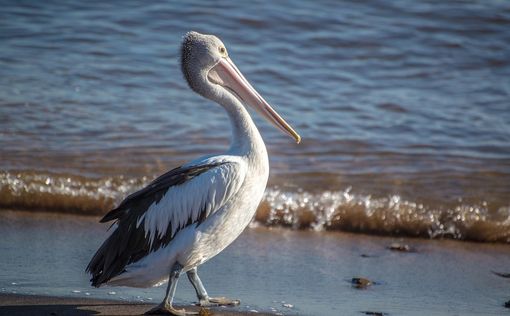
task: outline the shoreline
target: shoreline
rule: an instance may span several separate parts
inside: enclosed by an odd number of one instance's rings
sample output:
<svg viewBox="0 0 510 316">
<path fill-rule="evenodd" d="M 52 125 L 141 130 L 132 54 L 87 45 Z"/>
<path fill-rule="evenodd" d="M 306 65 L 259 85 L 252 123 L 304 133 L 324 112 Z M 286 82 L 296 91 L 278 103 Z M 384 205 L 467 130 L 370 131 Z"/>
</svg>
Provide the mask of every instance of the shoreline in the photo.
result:
<svg viewBox="0 0 510 316">
<path fill-rule="evenodd" d="M 365 311 L 399 315 L 423 315 L 423 311 L 432 316 L 458 315 L 499 315 L 508 311 L 503 304 L 510 299 L 508 278 L 500 276 L 510 273 L 510 244 L 461 242 L 454 240 L 429 240 L 417 238 L 397 238 L 338 232 L 295 231 L 281 228 L 250 227 L 231 246 L 200 268 L 201 277 L 210 295 L 237 298 L 243 303 L 238 307 L 210 309 L 216 315 L 250 315 L 253 309 L 264 315 L 360 315 Z M 84 269 L 90 257 L 108 234 L 107 228 L 92 218 L 85 216 L 7 212 L 0 212 L 0 230 L 4 236 L 0 241 L 3 257 L 0 272 L 0 315 L 75 315 L 110 314 L 131 315 L 144 313 L 162 300 L 165 289 L 161 287 L 141 289 L 122 287 L 91 288 Z M 196 300 L 196 293 L 188 281 L 179 282 L 175 305 L 189 309 Z"/>
<path fill-rule="evenodd" d="M 14 294 L 0 293 L 0 315 L 21 316 L 27 315 L 38 316 L 56 315 L 60 316 L 71 315 L 142 315 L 156 305 L 147 303 L 100 299 L 94 298 L 48 296 L 20 294 Z M 256 312 L 231 310 L 227 307 L 207 307 L 204 313 L 200 311 L 205 309 L 195 306 L 175 305 L 179 309 L 184 308 L 188 311 L 193 311 L 205 315 L 231 316 L 252 315 L 270 315 L 264 313 Z"/>
<path fill-rule="evenodd" d="M 396 232 L 389 232 L 382 230 L 370 229 L 359 223 L 353 227 L 342 227 L 333 225 L 333 228 L 327 227 L 323 227 L 317 231 L 311 228 L 311 220 L 305 214 L 303 217 L 307 225 L 295 227 L 285 222 L 268 223 L 269 213 L 269 207 L 264 200 L 259 207 L 258 211 L 249 227 L 273 230 L 287 230 L 297 232 L 334 233 L 360 236 L 360 238 L 367 237 L 397 239 L 415 239 L 425 241 L 451 241 L 463 243 L 472 243 L 492 245 L 510 245 L 510 236 L 505 226 L 500 226 L 498 232 L 486 232 L 487 240 L 469 237 L 461 238 L 454 237 L 452 234 L 446 234 L 433 237 L 429 235 L 412 232 L 403 233 L 402 231 Z M 77 220 L 82 219 L 98 224 L 100 220 L 105 213 L 95 213 L 65 212 L 58 209 L 53 210 L 44 208 L 4 208 L 0 206 L 0 217 L 8 218 L 23 217 L 35 217 L 46 220 L 52 220 L 64 218 Z M 484 223 L 474 223 L 471 228 L 475 234 L 478 234 L 486 228 Z M 356 216 L 351 219 L 354 221 L 360 221 L 360 216 Z M 494 234 L 500 234 L 500 238 L 493 237 Z"/>
</svg>

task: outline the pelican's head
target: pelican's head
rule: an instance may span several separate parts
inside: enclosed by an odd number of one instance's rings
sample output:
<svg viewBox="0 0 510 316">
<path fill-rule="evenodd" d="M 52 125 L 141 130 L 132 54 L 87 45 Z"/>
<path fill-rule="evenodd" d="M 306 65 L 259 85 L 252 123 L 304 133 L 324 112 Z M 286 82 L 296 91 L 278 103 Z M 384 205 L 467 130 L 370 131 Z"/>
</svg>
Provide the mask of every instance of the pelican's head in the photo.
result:
<svg viewBox="0 0 510 316">
<path fill-rule="evenodd" d="M 181 65 L 183 74 L 191 89 L 205 97 L 218 101 L 216 95 L 226 93 L 239 100 L 242 104 L 251 106 L 259 113 L 274 125 L 285 133 L 294 138 L 297 143 L 302 139 L 287 122 L 269 105 L 251 85 L 241 73 L 229 57 L 225 46 L 220 39 L 213 35 L 206 35 L 191 31 L 187 33 L 184 37 L 182 45 L 181 58 Z"/>
</svg>

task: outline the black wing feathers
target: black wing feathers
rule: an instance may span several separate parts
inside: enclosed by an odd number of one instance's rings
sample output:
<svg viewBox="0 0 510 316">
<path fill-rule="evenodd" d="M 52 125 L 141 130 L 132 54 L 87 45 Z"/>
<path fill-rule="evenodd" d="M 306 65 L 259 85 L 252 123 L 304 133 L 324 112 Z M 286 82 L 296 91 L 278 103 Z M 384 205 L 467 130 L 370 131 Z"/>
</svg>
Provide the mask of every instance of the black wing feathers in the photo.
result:
<svg viewBox="0 0 510 316">
<path fill-rule="evenodd" d="M 103 243 L 90 262 L 86 269 L 92 276 L 91 281 L 93 286 L 97 287 L 123 272 L 126 265 L 138 261 L 150 253 L 166 245 L 172 240 L 171 229 L 161 239 L 157 238 L 151 243 L 146 237 L 143 222 L 137 227 L 137 221 L 149 208 L 154 202 L 158 203 L 170 187 L 182 184 L 191 179 L 223 163 L 205 165 L 176 168 L 164 174 L 153 181 L 146 187 L 130 195 L 122 201 L 118 207 L 112 210 L 103 217 L 100 222 L 115 220 L 118 226 L 108 239 Z M 201 211 L 198 221 L 200 224 L 206 217 L 205 211 Z M 191 217 L 185 226 L 193 223 Z"/>
<path fill-rule="evenodd" d="M 149 200 L 151 203 L 155 201 L 159 202 L 166 192 L 171 186 L 179 185 L 199 175 L 204 172 L 222 164 L 218 163 L 216 164 L 212 164 L 199 166 L 183 167 L 177 167 L 153 180 L 148 186 L 138 191 L 133 193 L 123 200 L 119 206 L 108 213 L 99 221 L 103 223 L 116 219 L 119 219 L 124 213 L 128 211 L 131 205 L 142 200 Z"/>
</svg>

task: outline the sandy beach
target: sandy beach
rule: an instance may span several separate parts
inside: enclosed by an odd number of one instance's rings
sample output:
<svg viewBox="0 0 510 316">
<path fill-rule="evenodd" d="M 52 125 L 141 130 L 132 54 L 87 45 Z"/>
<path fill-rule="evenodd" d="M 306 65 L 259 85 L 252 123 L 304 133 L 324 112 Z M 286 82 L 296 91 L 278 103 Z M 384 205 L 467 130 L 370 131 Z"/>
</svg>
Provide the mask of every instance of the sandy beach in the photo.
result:
<svg viewBox="0 0 510 316">
<path fill-rule="evenodd" d="M 508 273 L 510 263 L 510 246 L 506 244 L 476 243 L 446 240 L 383 237 L 334 232 L 292 231 L 287 229 L 251 227 L 230 247 L 202 267 L 200 271 L 211 295 L 239 298 L 242 302 L 240 307 L 219 310 L 220 312 L 247 313 L 251 311 L 276 315 L 359 315 L 365 312 L 381 312 L 390 315 L 430 315 L 500 315 L 508 311 L 503 304 L 510 299 L 510 281 L 492 272 Z M 118 287 L 91 288 L 83 270 L 89 258 L 106 233 L 106 226 L 97 223 L 98 218 L 50 213 L 2 211 L 0 215 L 0 229 L 3 235 L 0 242 L 3 258 L 0 268 L 2 316 L 14 313 L 58 311 L 64 313 L 81 310 L 85 313 L 109 313 L 114 309 L 120 313 L 135 314 L 145 311 L 163 298 L 164 288 L 137 289 Z M 176 303 L 180 306 L 191 306 L 196 299 L 193 289 L 183 277 L 177 288 Z M 352 284 L 352 278 L 365 277 L 372 284 L 359 288 Z M 397 244 L 410 251 L 390 250 Z"/>
<path fill-rule="evenodd" d="M 27 295 L 5 294 L 0 294 L 0 315 L 11 316 L 22 316 L 26 315 L 39 316 L 56 315 L 60 316 L 75 315 L 141 315 L 154 306 L 154 304 L 142 303 L 131 303 L 107 300 L 84 298 L 71 298 Z M 204 310 L 197 307 L 186 306 L 187 310 L 199 313 L 201 315 L 235 316 L 244 315 L 266 315 L 263 313 L 229 311 L 222 308 L 208 308 Z"/>
</svg>

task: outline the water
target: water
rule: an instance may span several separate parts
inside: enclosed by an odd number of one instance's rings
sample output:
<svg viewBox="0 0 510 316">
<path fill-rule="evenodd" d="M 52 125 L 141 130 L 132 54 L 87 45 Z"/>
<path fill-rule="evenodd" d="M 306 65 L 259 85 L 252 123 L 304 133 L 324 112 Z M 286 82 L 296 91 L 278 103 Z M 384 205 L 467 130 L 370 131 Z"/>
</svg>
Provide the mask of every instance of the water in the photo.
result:
<svg viewBox="0 0 510 316">
<path fill-rule="evenodd" d="M 261 227 L 249 229 L 225 251 L 199 268 L 200 276 L 210 294 L 241 299 L 242 303 L 237 309 L 241 311 L 255 310 L 276 315 L 362 315 L 362 311 L 382 312 L 391 315 L 504 315 L 507 311 L 502 304 L 508 300 L 508 280 L 495 275 L 490 271 L 507 272 L 510 265 L 510 248 L 505 244 L 476 243 L 441 240 L 400 239 L 331 232 L 295 231 Z M 92 288 L 84 271 L 86 264 L 105 237 L 107 224 L 97 224 L 97 218 L 57 214 L 14 212 L 5 211 L 0 213 L 0 247 L 3 256 L 0 262 L 0 293 L 29 294 L 110 299 L 158 304 L 163 298 L 165 287 L 142 289 L 115 287 Z M 187 278 L 183 276 L 179 281 L 176 296 L 176 304 L 189 305 L 196 301 L 196 296 Z M 356 289 L 351 284 L 352 277 L 365 277 L 377 283 L 366 289 Z M 394 242 L 409 244 L 415 253 L 390 252 L 386 247 Z M 9 315 L 0 306 L 0 315 Z M 292 308 L 286 307 L 282 304 L 291 304 Z"/>
<path fill-rule="evenodd" d="M 510 4 L 504 1 L 435 2 L 437 1 L 392 1 L 391 3 L 346 1 L 232 3 L 228 1 L 187 3 L 88 2 L 84 4 L 53 1 L 28 2 L 2 1 L 0 15 L 0 203 L 3 208 L 27 209 L 100 214 L 160 173 L 198 156 L 224 150 L 230 134 L 224 110 L 190 91 L 182 77 L 178 63 L 180 39 L 189 29 L 217 35 L 226 43 L 230 55 L 252 84 L 299 132 L 304 140 L 300 146 L 255 115 L 270 154 L 271 172 L 269 188 L 256 220 L 261 224 L 301 228 L 359 231 L 369 233 L 509 242 L 510 238 Z"/>
</svg>

